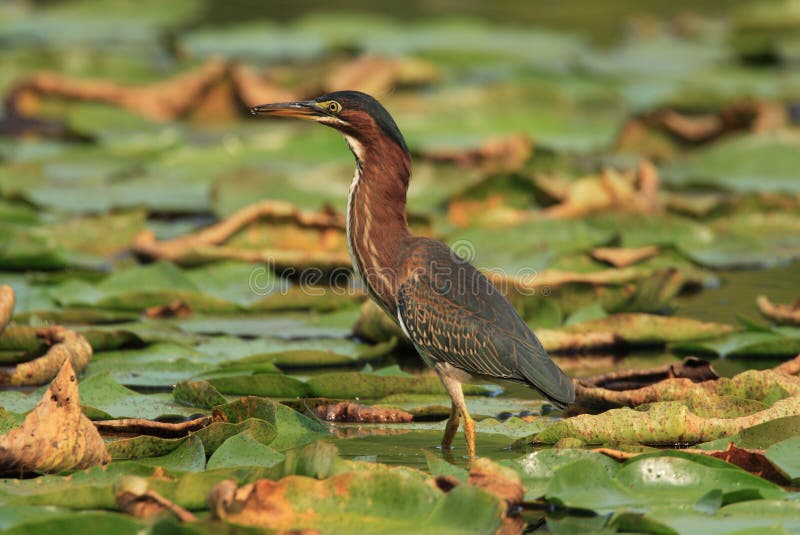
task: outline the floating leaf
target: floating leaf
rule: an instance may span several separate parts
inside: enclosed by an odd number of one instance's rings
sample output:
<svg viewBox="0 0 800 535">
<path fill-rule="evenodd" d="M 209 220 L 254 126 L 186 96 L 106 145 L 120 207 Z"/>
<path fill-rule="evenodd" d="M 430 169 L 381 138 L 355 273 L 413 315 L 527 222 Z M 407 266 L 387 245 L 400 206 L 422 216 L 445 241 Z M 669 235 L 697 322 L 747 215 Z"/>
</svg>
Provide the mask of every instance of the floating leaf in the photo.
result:
<svg viewBox="0 0 800 535">
<path fill-rule="evenodd" d="M 235 466 L 258 466 L 271 467 L 276 465 L 284 460 L 284 455 L 265 445 L 247 432 L 242 432 L 231 437 L 218 447 L 208 461 L 208 469 L 223 468 Z"/>
<path fill-rule="evenodd" d="M 715 355 L 721 357 L 745 357 L 794 356 L 800 353 L 800 328 L 784 327 L 765 331 L 746 331 L 732 334 L 716 339 L 704 341 L 687 341 L 674 344 L 671 348 L 680 353 L 689 353 L 705 355 Z"/>
</svg>

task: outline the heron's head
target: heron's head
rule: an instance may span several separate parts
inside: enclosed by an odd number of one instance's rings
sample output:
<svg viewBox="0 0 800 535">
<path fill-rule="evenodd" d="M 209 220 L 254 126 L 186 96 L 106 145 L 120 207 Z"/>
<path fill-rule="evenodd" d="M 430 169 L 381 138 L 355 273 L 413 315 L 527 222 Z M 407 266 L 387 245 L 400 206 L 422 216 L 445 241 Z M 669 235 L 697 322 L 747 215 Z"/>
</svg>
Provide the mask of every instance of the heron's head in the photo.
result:
<svg viewBox="0 0 800 535">
<path fill-rule="evenodd" d="M 357 157 L 366 149 L 388 143 L 395 144 L 407 154 L 408 150 L 403 137 L 392 117 L 382 105 L 370 95 L 357 91 L 338 91 L 322 95 L 312 100 L 258 105 L 251 109 L 252 114 L 265 114 L 311 120 L 329 126 L 343 133 Z"/>
</svg>

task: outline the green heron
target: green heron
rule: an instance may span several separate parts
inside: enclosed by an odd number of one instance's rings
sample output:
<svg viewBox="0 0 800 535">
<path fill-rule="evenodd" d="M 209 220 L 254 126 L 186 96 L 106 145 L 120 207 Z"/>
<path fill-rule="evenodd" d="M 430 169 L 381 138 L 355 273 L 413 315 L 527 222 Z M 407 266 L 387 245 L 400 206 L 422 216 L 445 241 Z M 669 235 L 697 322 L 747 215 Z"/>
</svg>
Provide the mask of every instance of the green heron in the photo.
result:
<svg viewBox="0 0 800 535">
<path fill-rule="evenodd" d="M 462 416 L 469 460 L 475 456 L 475 428 L 466 406 L 461 384 L 474 376 L 497 378 L 524 384 L 536 389 L 560 409 L 574 401 L 574 388 L 571 380 L 549 357 L 534 333 L 488 278 L 440 241 L 411 235 L 406 219 L 406 196 L 411 174 L 411 157 L 403 137 L 392 117 L 380 103 L 369 95 L 355 91 L 340 91 L 323 95 L 313 100 L 260 105 L 251 109 L 252 113 L 301 118 L 324 124 L 341 132 L 355 157 L 356 170 L 349 194 L 346 214 L 348 247 L 354 269 L 372 299 L 397 322 L 426 363 L 436 371 L 453 403 L 442 443 L 444 449 L 450 449 Z"/>
</svg>

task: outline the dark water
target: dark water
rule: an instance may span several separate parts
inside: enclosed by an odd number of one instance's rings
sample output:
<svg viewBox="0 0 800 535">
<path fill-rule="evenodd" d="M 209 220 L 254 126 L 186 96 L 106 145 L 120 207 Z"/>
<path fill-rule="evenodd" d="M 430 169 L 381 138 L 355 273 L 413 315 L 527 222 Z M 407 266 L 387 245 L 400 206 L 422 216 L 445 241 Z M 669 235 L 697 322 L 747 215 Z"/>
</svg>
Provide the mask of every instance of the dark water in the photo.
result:
<svg viewBox="0 0 800 535">
<path fill-rule="evenodd" d="M 720 284 L 717 288 L 706 289 L 696 294 L 680 298 L 674 314 L 709 321 L 735 323 L 741 317 L 767 324 L 758 311 L 755 302 L 757 296 L 763 294 L 777 302 L 793 302 L 800 297 L 800 264 L 791 264 L 786 266 L 760 270 L 747 270 L 719 272 Z"/>
</svg>

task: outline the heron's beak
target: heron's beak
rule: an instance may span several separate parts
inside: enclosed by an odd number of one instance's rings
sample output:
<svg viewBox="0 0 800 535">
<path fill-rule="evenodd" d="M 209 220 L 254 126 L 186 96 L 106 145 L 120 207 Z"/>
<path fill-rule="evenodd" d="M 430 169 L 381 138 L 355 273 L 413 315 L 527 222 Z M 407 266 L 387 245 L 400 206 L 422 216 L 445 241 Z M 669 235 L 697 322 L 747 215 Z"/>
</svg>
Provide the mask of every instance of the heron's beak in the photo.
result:
<svg viewBox="0 0 800 535">
<path fill-rule="evenodd" d="M 322 115 L 315 101 L 299 101 L 296 102 L 264 104 L 251 108 L 251 114 L 268 114 L 278 116 L 291 117 L 309 120 L 314 120 Z"/>
</svg>

